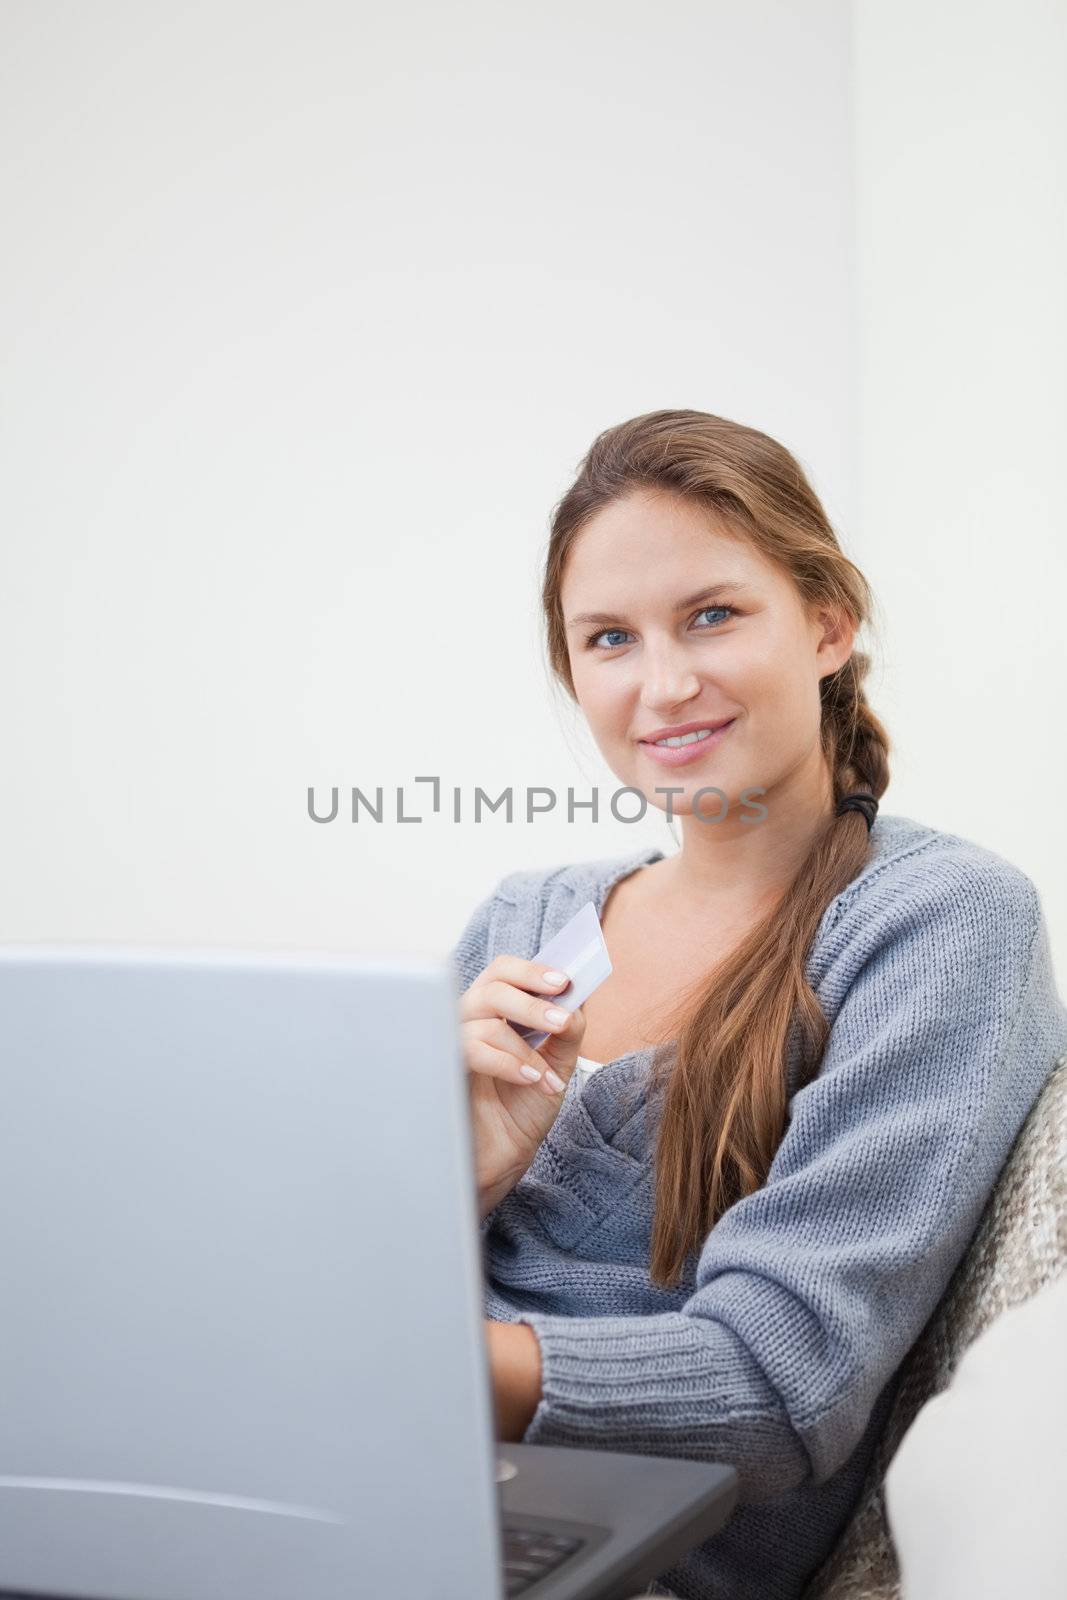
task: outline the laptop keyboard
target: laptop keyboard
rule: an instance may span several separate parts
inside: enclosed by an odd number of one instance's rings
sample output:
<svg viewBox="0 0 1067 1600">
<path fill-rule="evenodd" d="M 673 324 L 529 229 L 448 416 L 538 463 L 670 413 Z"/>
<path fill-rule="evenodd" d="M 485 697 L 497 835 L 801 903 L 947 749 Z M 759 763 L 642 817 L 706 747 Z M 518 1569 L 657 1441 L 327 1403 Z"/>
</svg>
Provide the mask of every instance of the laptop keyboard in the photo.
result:
<svg viewBox="0 0 1067 1600">
<path fill-rule="evenodd" d="M 550 1531 L 511 1526 L 505 1522 L 503 1528 L 505 1587 L 507 1597 L 517 1596 L 551 1572 L 581 1548 L 586 1541 L 577 1537 L 571 1537 Z"/>
</svg>

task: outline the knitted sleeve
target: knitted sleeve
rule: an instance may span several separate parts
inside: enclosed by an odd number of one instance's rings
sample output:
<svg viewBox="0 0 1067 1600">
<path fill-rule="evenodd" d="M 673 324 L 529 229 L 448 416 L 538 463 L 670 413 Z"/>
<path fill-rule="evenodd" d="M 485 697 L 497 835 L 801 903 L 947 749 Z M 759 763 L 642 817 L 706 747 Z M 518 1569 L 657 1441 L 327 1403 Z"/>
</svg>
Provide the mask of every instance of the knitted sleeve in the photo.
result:
<svg viewBox="0 0 1067 1600">
<path fill-rule="evenodd" d="M 859 1444 L 877 1397 L 919 1335 L 967 1246 L 1016 1134 L 1063 1044 L 1064 1010 L 1057 997 L 1040 900 L 1029 878 L 1009 863 L 995 865 L 953 858 L 912 873 L 879 902 L 843 900 L 825 984 L 831 1033 L 818 1075 L 793 1096 L 787 1128 L 763 1188 L 734 1204 L 710 1232 L 698 1257 L 694 1292 L 679 1310 L 636 1316 L 570 1317 L 533 1311 L 516 1314 L 540 1340 L 543 1394 L 524 1441 L 720 1460 L 737 1467 L 743 1500 L 763 1500 L 831 1477 Z"/>
<path fill-rule="evenodd" d="M 498 916 L 505 915 L 509 953 L 520 953 L 530 944 L 530 955 L 538 941 L 546 896 L 556 875 L 561 869 L 557 867 L 549 869 L 519 869 L 505 875 L 474 908 L 449 954 L 449 965 L 458 997 L 488 965 L 491 952 L 495 954 L 498 941 L 494 936 Z"/>
<path fill-rule="evenodd" d="M 470 985 L 488 963 L 487 951 L 489 944 L 491 923 L 501 890 L 500 884 L 475 906 L 449 955 L 449 963 L 457 999 Z"/>
</svg>

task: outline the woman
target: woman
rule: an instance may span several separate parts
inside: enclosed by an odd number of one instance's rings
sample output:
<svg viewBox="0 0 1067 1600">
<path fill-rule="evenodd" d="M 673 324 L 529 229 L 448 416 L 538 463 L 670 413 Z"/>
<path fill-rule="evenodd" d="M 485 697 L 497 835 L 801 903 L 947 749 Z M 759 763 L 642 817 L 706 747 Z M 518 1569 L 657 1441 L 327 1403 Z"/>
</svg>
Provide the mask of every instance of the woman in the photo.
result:
<svg viewBox="0 0 1067 1600">
<path fill-rule="evenodd" d="M 869 660 L 853 644 L 871 609 L 867 582 L 844 554 L 797 460 L 766 434 L 696 411 L 655 411 L 600 434 L 554 514 L 543 591 L 550 661 L 617 777 L 681 823 L 681 847 L 509 874 L 474 912 L 454 951 L 485 1245 L 487 1338 L 501 1438 L 724 1461 L 739 1471 L 740 1505 L 723 1531 L 661 1577 L 667 1592 L 697 1600 L 794 1600 L 828 1552 L 854 1504 L 903 1359 L 944 1291 L 1021 1124 L 1067 1039 L 1067 1010 L 1056 992 L 1040 899 L 1029 877 L 988 849 L 905 818 L 875 815 L 889 779 L 887 734 L 862 692 Z M 614 973 L 573 1017 L 545 1009 L 566 988 L 530 958 L 590 898 L 598 907 Z M 553 1031 L 536 1052 L 510 1022 Z M 578 1052 L 603 1064 L 583 1085 L 574 1074 Z"/>
</svg>

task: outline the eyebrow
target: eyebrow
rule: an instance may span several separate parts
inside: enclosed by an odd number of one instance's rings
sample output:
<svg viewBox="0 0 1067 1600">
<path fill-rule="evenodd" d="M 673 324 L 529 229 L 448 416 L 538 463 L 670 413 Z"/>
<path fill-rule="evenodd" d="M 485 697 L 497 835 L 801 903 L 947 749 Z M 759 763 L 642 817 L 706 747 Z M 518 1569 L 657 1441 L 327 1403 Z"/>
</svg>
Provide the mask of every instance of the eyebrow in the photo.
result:
<svg viewBox="0 0 1067 1600">
<path fill-rule="evenodd" d="M 745 593 L 747 586 L 741 582 L 726 581 L 702 589 L 676 602 L 673 609 L 677 612 L 684 610 L 700 601 L 714 598 L 721 595 Z M 626 620 L 612 613 L 595 612 L 577 614 L 566 623 L 567 628 L 579 625 L 598 624 L 602 626 Z"/>
</svg>

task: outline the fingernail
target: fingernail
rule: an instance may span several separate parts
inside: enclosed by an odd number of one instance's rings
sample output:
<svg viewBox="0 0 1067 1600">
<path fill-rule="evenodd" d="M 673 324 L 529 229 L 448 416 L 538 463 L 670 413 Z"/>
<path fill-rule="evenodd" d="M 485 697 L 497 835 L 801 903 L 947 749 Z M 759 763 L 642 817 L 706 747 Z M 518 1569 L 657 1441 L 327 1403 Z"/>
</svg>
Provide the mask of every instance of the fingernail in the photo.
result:
<svg viewBox="0 0 1067 1600">
<path fill-rule="evenodd" d="M 529 1064 L 523 1064 L 520 1069 L 521 1073 L 528 1081 L 535 1082 L 540 1080 L 541 1074 L 539 1070 Z"/>
<path fill-rule="evenodd" d="M 564 1023 L 569 1020 L 569 1014 L 560 1008 L 550 1006 L 545 1008 L 544 1015 L 545 1019 L 551 1024 L 556 1025 Z"/>
<path fill-rule="evenodd" d="M 565 973 L 554 971 L 545 971 L 543 975 L 544 981 L 551 985 L 560 985 L 569 981 Z"/>
<path fill-rule="evenodd" d="M 545 1080 L 554 1091 L 561 1092 L 566 1087 L 563 1081 L 550 1067 L 544 1072 Z"/>
</svg>

